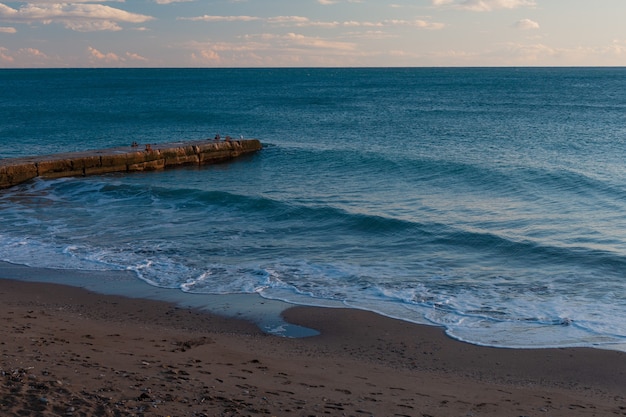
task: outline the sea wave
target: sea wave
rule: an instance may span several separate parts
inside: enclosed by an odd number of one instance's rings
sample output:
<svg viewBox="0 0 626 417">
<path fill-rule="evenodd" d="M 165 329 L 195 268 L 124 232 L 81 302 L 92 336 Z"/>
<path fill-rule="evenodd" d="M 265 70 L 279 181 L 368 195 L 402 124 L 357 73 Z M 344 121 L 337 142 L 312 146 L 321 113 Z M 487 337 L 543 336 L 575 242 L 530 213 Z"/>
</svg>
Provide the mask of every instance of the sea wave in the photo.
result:
<svg viewBox="0 0 626 417">
<path fill-rule="evenodd" d="M 144 173 L 29 182 L 0 193 L 0 259 L 37 266 L 83 270 L 127 270 L 153 285 L 194 293 L 252 293 L 300 304 L 342 305 L 371 310 L 394 317 L 444 326 L 455 338 L 504 347 L 610 344 L 624 336 L 626 245 L 620 225 L 626 223 L 626 172 L 620 134 L 623 130 L 623 71 L 595 69 L 382 69 L 155 70 L 139 69 L 131 71 L 18 71 L 7 75 L 10 96 L 0 98 L 0 108 L 5 112 L 1 157 L 76 150 L 207 137 L 218 133 L 259 137 L 266 145 L 260 153 L 228 164 Z M 111 88 L 121 92 L 99 100 Z"/>
</svg>

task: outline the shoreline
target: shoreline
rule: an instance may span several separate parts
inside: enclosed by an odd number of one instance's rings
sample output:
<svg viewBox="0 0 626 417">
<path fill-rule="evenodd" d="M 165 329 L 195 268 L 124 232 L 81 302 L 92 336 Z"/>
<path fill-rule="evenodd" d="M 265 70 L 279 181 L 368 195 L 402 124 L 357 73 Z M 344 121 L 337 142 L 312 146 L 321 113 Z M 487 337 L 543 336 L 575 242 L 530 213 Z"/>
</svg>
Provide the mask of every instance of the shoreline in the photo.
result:
<svg viewBox="0 0 626 417">
<path fill-rule="evenodd" d="M 504 346 L 493 344 L 482 344 L 461 339 L 448 334 L 444 327 L 429 323 L 412 321 L 375 311 L 348 307 L 342 303 L 328 300 L 318 304 L 301 304 L 263 297 L 258 294 L 243 293 L 233 294 L 212 294 L 184 292 L 177 288 L 165 288 L 151 285 L 141 280 L 131 271 L 70 270 L 28 266 L 4 261 L 0 261 L 0 278 L 16 279 L 20 281 L 58 284 L 81 288 L 103 295 L 114 295 L 137 299 L 155 300 L 171 303 L 183 308 L 190 308 L 226 317 L 240 318 L 256 324 L 263 332 L 278 336 L 299 338 L 317 335 L 318 331 L 309 327 L 285 321 L 282 314 L 285 310 L 295 307 L 329 308 L 334 309 L 352 309 L 368 312 L 393 320 L 397 320 L 412 324 L 440 329 L 450 338 L 461 343 L 488 348 L 521 350 L 534 349 L 582 348 L 615 351 L 626 353 L 626 343 L 609 343 L 593 345 L 569 346 L 540 346 L 536 348 L 521 346 Z"/>
<path fill-rule="evenodd" d="M 246 320 L 226 318 L 193 308 L 183 308 L 168 302 L 99 294 L 71 286 L 0 279 L 0 308 L 1 314 L 0 409 L 12 415 L 26 409 L 33 415 L 215 416 L 262 415 L 300 416 L 319 415 L 428 415 L 437 417 L 474 415 L 487 416 L 597 416 L 626 415 L 626 352 L 586 348 L 538 349 L 534 350 L 491 348 L 466 344 L 447 337 L 440 328 L 409 323 L 360 310 L 307 307 L 292 307 L 282 313 L 287 321 L 319 330 L 320 335 L 295 339 L 271 336 Z"/>
<path fill-rule="evenodd" d="M 187 293 L 175 288 L 162 288 L 151 285 L 141 280 L 131 271 L 86 271 L 33 267 L 0 261 L 0 279 L 5 278 L 26 282 L 37 283 L 59 284 L 84 289 L 98 294 L 119 296 L 141 300 L 163 301 L 184 308 L 194 309 L 226 317 L 240 318 L 255 324 L 266 333 L 288 337 L 305 337 L 317 334 L 318 332 L 308 328 L 288 323 L 281 317 L 281 312 L 294 305 L 282 301 L 266 299 L 256 294 L 201 294 Z"/>
</svg>

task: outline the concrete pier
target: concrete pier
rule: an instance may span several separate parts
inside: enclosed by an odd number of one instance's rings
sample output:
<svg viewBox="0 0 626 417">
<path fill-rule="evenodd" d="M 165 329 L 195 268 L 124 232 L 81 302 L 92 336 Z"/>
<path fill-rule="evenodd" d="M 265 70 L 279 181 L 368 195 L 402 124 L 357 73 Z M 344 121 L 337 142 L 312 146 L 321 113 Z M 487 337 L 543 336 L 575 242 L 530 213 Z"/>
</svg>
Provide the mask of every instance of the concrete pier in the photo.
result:
<svg viewBox="0 0 626 417">
<path fill-rule="evenodd" d="M 4 159 L 0 159 L 0 189 L 11 187 L 27 181 L 37 177 L 48 178 L 56 178 L 72 176 L 83 176 L 119 172 L 128 172 L 156 170 L 185 165 L 199 165 L 215 163 L 225 161 L 247 153 L 256 152 L 262 148 L 260 141 L 255 139 L 245 140 L 217 141 L 211 140 L 184 142 L 178 142 L 114 148 L 39 156 Z"/>
</svg>

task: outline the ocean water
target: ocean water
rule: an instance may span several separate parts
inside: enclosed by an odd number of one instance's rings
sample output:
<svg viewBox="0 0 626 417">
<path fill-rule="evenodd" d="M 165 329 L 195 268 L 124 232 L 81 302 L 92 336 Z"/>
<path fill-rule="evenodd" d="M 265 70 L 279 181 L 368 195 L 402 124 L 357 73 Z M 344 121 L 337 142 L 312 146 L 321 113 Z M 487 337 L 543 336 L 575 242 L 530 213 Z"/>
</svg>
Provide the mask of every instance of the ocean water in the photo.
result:
<svg viewBox="0 0 626 417">
<path fill-rule="evenodd" d="M 626 68 L 442 68 L 344 69 L 106 69 L 0 70 L 0 158 L 149 143 L 208 138 L 218 134 L 261 139 L 263 151 L 227 164 L 137 174 L 37 180 L 0 192 L 0 260 L 31 266 L 86 271 L 133 271 L 139 280 L 175 291 L 205 294 L 250 293 L 303 305 L 339 305 L 375 311 L 396 318 L 445 327 L 450 336 L 477 344 L 508 347 L 588 346 L 623 349 L 626 344 Z"/>
</svg>

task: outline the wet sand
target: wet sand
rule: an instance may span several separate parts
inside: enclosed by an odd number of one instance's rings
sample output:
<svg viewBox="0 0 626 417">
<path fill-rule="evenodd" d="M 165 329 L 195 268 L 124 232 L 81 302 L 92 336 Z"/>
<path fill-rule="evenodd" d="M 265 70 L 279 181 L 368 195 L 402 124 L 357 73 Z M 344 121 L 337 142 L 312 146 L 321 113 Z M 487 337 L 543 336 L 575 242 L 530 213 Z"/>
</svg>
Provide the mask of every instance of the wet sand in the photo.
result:
<svg viewBox="0 0 626 417">
<path fill-rule="evenodd" d="M 264 334 L 248 322 L 225 318 L 162 302 L 96 294 L 74 287 L 0 279 L 0 416 L 418 416 L 422 417 L 471 416 L 626 416 L 626 353 L 592 349 L 562 349 L 516 350 L 479 347 L 451 340 L 438 328 L 416 325 L 357 310 L 295 307 L 283 313 L 287 320 L 322 331 L 320 336 L 292 340 Z"/>
</svg>

